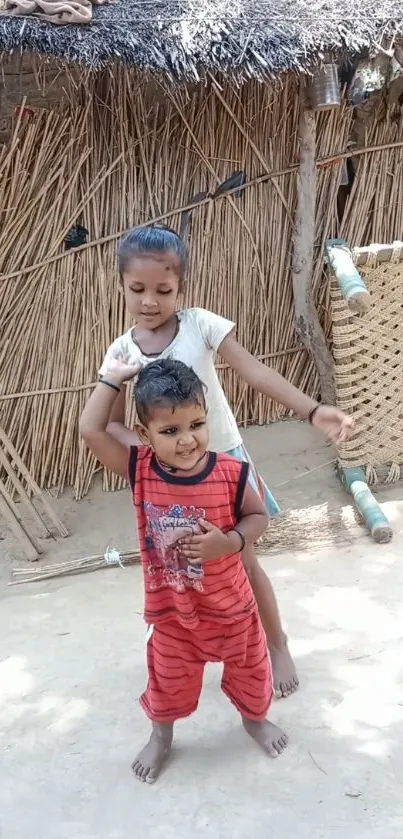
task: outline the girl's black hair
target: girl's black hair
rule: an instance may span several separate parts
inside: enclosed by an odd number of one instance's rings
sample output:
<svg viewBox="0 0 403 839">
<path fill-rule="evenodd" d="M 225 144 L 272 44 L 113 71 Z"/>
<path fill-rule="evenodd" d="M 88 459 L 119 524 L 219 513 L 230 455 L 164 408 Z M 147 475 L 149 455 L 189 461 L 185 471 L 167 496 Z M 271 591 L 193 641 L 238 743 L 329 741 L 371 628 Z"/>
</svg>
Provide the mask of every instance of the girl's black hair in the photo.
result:
<svg viewBox="0 0 403 839">
<path fill-rule="evenodd" d="M 162 255 L 169 252 L 174 253 L 177 258 L 178 275 L 181 283 L 184 281 L 187 259 L 187 251 L 184 242 L 176 231 L 164 226 L 151 225 L 144 227 L 136 227 L 129 231 L 121 240 L 118 249 L 118 266 L 121 279 L 130 259 L 138 255 L 150 255 L 157 254 Z"/>
<path fill-rule="evenodd" d="M 185 404 L 195 404 L 205 409 L 204 385 L 195 372 L 181 361 L 170 358 L 156 360 L 146 365 L 140 373 L 134 388 L 134 395 L 137 414 L 141 424 L 146 427 L 153 409 L 158 406 L 170 407 L 174 410 L 177 406 Z"/>
</svg>

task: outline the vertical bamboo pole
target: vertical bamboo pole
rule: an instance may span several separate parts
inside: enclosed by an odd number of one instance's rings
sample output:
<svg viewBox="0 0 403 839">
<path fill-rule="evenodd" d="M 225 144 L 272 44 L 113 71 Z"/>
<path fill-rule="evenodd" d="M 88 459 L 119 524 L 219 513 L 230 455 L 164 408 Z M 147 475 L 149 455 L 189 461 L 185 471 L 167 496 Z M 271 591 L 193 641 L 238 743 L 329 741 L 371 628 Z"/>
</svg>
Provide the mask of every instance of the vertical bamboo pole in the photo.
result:
<svg viewBox="0 0 403 839">
<path fill-rule="evenodd" d="M 323 401 L 335 404 L 335 391 L 333 361 L 324 336 L 313 300 L 312 289 L 312 281 L 314 265 L 315 217 L 317 179 L 315 158 L 316 146 L 316 128 L 314 112 L 305 106 L 304 94 L 300 98 L 300 159 L 297 183 L 297 202 L 293 240 L 292 278 L 295 311 L 295 323 L 298 336 L 311 354 L 319 376 L 321 393 Z"/>
</svg>

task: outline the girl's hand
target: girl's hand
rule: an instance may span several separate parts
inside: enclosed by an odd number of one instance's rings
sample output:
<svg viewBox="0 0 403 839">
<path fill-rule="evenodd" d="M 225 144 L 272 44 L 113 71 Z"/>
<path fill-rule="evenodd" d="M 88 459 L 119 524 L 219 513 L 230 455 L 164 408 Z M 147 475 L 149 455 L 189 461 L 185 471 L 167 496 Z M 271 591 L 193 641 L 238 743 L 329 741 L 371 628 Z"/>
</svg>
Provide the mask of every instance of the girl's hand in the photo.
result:
<svg viewBox="0 0 403 839">
<path fill-rule="evenodd" d="M 131 380 L 136 380 L 142 368 L 141 363 L 129 364 L 118 359 L 112 359 L 108 365 L 108 368 L 103 377 L 120 387 L 125 382 Z"/>
<path fill-rule="evenodd" d="M 336 407 L 320 404 L 312 418 L 312 426 L 320 430 L 327 435 L 332 442 L 336 444 L 343 443 L 353 435 L 355 431 L 355 423 L 353 418 L 346 415 Z"/>
<path fill-rule="evenodd" d="M 199 564 L 231 555 L 239 550 L 239 537 L 233 531 L 226 534 L 214 525 L 204 519 L 200 519 L 199 524 L 203 532 L 199 534 L 183 537 L 178 543 L 184 556 L 194 563 Z"/>
</svg>

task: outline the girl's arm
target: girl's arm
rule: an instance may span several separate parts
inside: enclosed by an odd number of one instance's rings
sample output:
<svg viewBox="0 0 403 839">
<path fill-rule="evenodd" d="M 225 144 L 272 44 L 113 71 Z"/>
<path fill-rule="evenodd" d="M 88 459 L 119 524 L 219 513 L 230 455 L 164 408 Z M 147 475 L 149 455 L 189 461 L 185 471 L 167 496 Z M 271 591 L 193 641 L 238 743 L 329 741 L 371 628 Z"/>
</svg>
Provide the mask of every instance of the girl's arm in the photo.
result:
<svg viewBox="0 0 403 839">
<path fill-rule="evenodd" d="M 124 380 L 131 378 L 138 372 L 138 367 L 130 367 L 126 365 L 120 373 L 110 371 L 105 378 L 110 385 L 101 382 L 96 386 L 87 403 L 81 416 L 79 426 L 80 432 L 89 449 L 105 467 L 125 478 L 127 477 L 128 447 L 112 437 L 107 428 L 112 409 L 118 397 L 121 393 L 121 388 Z"/>
<path fill-rule="evenodd" d="M 318 407 L 312 418 L 312 425 L 324 431 L 335 442 L 339 443 L 350 437 L 354 430 L 354 420 L 335 407 L 319 404 L 295 387 L 277 372 L 256 359 L 244 348 L 237 341 L 231 332 L 221 343 L 218 351 L 228 365 L 237 371 L 243 380 L 253 388 L 278 402 L 302 418 L 308 418 L 312 410 Z"/>
<path fill-rule="evenodd" d="M 264 534 L 269 522 L 269 516 L 263 503 L 257 494 L 247 481 L 241 511 L 241 518 L 236 526 L 237 530 L 241 532 L 245 540 L 246 545 L 252 545 Z"/>
<path fill-rule="evenodd" d="M 123 387 L 121 391 L 118 395 L 112 407 L 106 431 L 116 440 L 128 448 L 132 446 L 139 446 L 141 442 L 136 432 L 125 426 L 125 391 Z"/>
</svg>

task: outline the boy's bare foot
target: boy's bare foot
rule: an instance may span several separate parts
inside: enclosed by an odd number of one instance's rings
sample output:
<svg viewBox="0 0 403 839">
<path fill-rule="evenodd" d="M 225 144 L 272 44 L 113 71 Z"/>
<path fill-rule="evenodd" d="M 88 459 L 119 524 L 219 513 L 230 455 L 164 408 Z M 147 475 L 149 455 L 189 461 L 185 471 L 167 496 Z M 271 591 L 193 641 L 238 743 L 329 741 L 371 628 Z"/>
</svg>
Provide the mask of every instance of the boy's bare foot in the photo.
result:
<svg viewBox="0 0 403 839">
<path fill-rule="evenodd" d="M 148 743 L 136 757 L 132 765 L 132 769 L 135 776 L 138 780 L 151 784 L 155 782 L 163 765 L 169 756 L 171 750 L 173 734 L 173 724 L 166 725 L 154 723 L 152 733 Z"/>
<path fill-rule="evenodd" d="M 243 724 L 247 732 L 270 757 L 275 758 L 281 754 L 288 744 L 288 736 L 277 726 L 267 720 L 264 720 L 260 722 L 252 721 L 242 716 Z"/>
<path fill-rule="evenodd" d="M 283 698 L 287 697 L 298 689 L 299 681 L 294 663 L 288 648 L 287 642 L 284 640 L 284 644 L 279 648 L 270 647 L 270 655 L 273 672 L 274 689 L 276 698 Z"/>
</svg>

